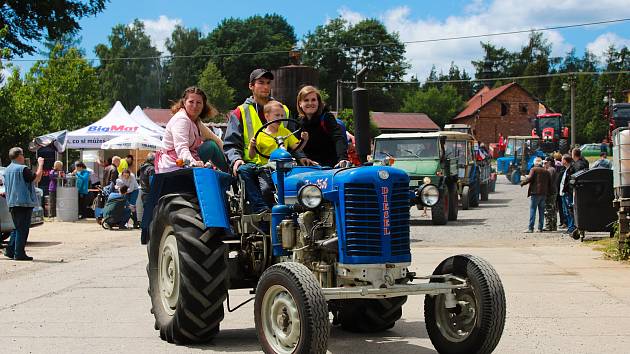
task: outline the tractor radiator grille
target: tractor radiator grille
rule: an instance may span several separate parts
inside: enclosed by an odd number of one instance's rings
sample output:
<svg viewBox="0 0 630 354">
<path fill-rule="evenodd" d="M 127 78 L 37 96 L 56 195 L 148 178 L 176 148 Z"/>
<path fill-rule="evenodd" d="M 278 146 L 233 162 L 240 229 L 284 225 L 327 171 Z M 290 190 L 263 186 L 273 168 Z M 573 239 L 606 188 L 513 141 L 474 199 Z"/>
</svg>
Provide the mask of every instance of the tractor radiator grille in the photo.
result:
<svg viewBox="0 0 630 354">
<path fill-rule="evenodd" d="M 345 226 L 346 232 L 345 239 L 347 256 L 370 256 L 374 257 L 389 256 L 384 254 L 382 238 L 390 242 L 391 256 L 405 255 L 410 253 L 409 236 L 409 194 L 408 183 L 396 183 L 389 195 L 389 235 L 383 235 L 383 212 L 381 203 L 374 185 L 369 183 L 353 183 L 344 185 L 345 207 Z"/>
<path fill-rule="evenodd" d="M 410 217 L 409 206 L 409 191 L 408 184 L 404 183 L 394 183 L 390 206 L 391 242 L 391 252 L 393 256 L 410 254 L 410 236 L 409 221 Z"/>
</svg>

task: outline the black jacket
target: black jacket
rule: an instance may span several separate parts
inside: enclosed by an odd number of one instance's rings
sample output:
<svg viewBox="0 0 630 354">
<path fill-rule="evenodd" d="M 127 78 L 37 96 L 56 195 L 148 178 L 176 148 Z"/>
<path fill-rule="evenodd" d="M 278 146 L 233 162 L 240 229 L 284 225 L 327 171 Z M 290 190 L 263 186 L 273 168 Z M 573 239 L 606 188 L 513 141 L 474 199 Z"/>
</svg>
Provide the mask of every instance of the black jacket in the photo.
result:
<svg viewBox="0 0 630 354">
<path fill-rule="evenodd" d="M 589 164 L 587 160 L 583 157 L 580 157 L 580 159 L 574 161 L 573 164 L 574 171 L 573 173 L 584 170 L 588 170 L 589 168 Z"/>
<path fill-rule="evenodd" d="M 300 120 L 303 130 L 309 133 L 309 139 L 303 151 L 307 157 L 323 166 L 333 167 L 341 160 L 347 160 L 347 137 L 343 135 L 343 130 L 338 124 L 333 114 L 325 111 L 320 117 L 312 117 L 310 120 L 302 116 Z"/>
</svg>

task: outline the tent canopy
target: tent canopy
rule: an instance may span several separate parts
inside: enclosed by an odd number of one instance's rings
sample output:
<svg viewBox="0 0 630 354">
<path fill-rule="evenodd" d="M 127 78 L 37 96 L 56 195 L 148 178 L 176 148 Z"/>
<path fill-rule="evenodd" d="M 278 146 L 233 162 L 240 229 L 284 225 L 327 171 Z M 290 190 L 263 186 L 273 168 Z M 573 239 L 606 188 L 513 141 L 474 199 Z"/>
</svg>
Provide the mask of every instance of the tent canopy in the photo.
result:
<svg viewBox="0 0 630 354">
<path fill-rule="evenodd" d="M 166 129 L 157 124 L 147 116 L 138 104 L 131 113 L 130 115 L 132 119 L 142 126 L 142 127 L 152 131 L 163 136 L 164 133 Z"/>
<path fill-rule="evenodd" d="M 67 130 L 63 130 L 61 131 L 55 132 L 40 136 L 32 140 L 29 144 L 29 150 L 33 152 L 37 151 L 41 148 L 51 146 L 58 152 L 63 152 L 66 147 L 66 140 Z"/>
<path fill-rule="evenodd" d="M 139 134 L 161 138 L 161 134 L 148 129 L 142 126 L 133 119 L 118 100 L 109 112 L 104 117 L 89 126 L 67 133 L 67 147 L 71 149 L 100 149 L 103 143 L 116 137 L 121 136 Z"/>
<path fill-rule="evenodd" d="M 155 151 L 162 148 L 162 141 L 157 138 L 141 134 L 135 134 L 131 135 L 126 135 L 117 137 L 105 142 L 100 147 L 105 150 L 110 149 L 131 149 L 146 150 Z"/>
</svg>

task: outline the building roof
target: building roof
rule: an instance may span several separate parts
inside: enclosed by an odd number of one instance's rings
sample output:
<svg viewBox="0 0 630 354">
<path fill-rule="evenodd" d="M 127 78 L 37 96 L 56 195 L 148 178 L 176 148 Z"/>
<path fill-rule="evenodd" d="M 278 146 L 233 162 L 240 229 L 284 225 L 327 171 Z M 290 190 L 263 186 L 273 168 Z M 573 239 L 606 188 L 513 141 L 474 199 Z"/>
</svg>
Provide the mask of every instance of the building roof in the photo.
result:
<svg viewBox="0 0 630 354">
<path fill-rule="evenodd" d="M 480 109 L 501 94 L 511 87 L 518 84 L 514 82 L 490 90 L 485 87 L 475 94 L 467 103 L 466 108 L 457 115 L 453 120 L 459 119 L 470 116 L 474 114 Z"/>
<path fill-rule="evenodd" d="M 143 111 L 152 121 L 161 126 L 165 127 L 168 122 L 173 115 L 170 109 L 143 108 Z"/>
<path fill-rule="evenodd" d="M 437 138 L 441 136 L 446 136 L 448 140 L 474 140 L 473 136 L 466 133 L 453 131 L 438 131 L 436 132 L 412 133 L 381 134 L 375 138 L 378 139 L 402 139 L 425 138 Z"/>
<path fill-rule="evenodd" d="M 412 130 L 416 131 L 420 130 L 429 131 L 434 131 L 439 130 L 439 126 L 432 121 L 430 117 L 423 113 L 408 113 L 386 112 L 372 112 L 371 118 L 378 127 L 379 129 L 398 130 Z"/>
</svg>

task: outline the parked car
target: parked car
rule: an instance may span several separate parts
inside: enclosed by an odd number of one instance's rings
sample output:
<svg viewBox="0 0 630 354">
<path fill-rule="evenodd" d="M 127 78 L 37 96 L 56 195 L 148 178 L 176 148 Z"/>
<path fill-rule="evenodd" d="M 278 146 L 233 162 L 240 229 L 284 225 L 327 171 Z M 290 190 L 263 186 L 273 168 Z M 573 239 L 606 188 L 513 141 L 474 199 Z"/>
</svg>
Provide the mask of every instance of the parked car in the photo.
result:
<svg viewBox="0 0 630 354">
<path fill-rule="evenodd" d="M 601 152 L 601 144 L 599 143 L 591 143 L 587 144 L 583 144 L 580 148 L 583 157 L 599 157 Z"/>
<path fill-rule="evenodd" d="M 6 240 L 9 236 L 11 231 L 15 228 L 12 219 L 5 196 L 4 175 L 6 167 L 0 167 L 0 241 Z M 38 206 L 33 209 L 31 220 L 31 227 L 40 225 L 44 223 L 44 215 L 41 201 L 43 196 L 43 190 L 37 187 L 36 190 L 38 201 Z"/>
</svg>

